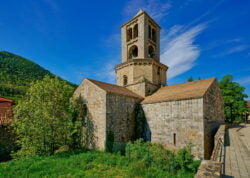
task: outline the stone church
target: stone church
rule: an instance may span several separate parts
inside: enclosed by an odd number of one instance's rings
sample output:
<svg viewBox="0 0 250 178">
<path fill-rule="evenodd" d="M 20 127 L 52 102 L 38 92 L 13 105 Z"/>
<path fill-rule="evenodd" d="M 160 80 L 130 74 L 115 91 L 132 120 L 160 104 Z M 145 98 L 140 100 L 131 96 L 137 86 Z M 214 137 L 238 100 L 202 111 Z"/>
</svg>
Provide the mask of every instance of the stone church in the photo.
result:
<svg viewBox="0 0 250 178">
<path fill-rule="evenodd" d="M 138 105 L 141 109 L 145 119 L 143 134 L 144 139 L 152 142 L 161 144 L 166 148 L 174 150 L 184 147 L 188 143 L 194 144 L 192 152 L 195 156 L 201 159 L 208 159 L 213 148 L 213 137 L 220 124 L 224 122 L 224 116 L 223 101 L 216 78 L 212 78 L 179 84 L 175 85 L 167 86 L 167 74 L 168 67 L 160 62 L 160 26 L 144 11 L 140 10 L 131 20 L 121 26 L 122 45 L 122 56 L 121 63 L 115 67 L 117 85 L 102 82 L 89 79 L 84 79 L 74 93 L 74 97 L 80 97 L 84 99 L 86 103 L 88 114 L 88 118 L 93 124 L 94 131 L 93 144 L 89 147 L 104 150 L 107 142 L 111 141 L 114 143 L 124 143 L 135 140 L 137 124 L 136 118 L 138 111 Z"/>
</svg>

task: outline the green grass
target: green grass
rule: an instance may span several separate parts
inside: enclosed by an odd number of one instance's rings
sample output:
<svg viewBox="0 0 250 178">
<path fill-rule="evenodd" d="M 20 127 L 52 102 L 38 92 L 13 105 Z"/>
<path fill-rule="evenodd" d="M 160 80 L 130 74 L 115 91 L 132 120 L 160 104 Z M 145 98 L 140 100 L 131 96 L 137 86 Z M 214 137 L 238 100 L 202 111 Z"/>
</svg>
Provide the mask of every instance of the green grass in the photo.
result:
<svg viewBox="0 0 250 178">
<path fill-rule="evenodd" d="M 143 161 L 132 161 L 128 157 L 117 154 L 97 151 L 91 150 L 93 151 L 75 150 L 77 151 L 68 152 L 46 157 L 37 156 L 25 158 L 20 160 L 15 160 L 3 163 L 0 163 L 0 177 L 14 178 L 17 177 L 57 177 L 92 177 L 90 178 L 101 177 L 149 177 L 147 178 L 156 177 L 184 177 L 186 178 L 194 176 L 194 173 L 180 170 L 175 174 L 168 173 L 160 168 L 154 167 L 147 167 Z"/>
</svg>

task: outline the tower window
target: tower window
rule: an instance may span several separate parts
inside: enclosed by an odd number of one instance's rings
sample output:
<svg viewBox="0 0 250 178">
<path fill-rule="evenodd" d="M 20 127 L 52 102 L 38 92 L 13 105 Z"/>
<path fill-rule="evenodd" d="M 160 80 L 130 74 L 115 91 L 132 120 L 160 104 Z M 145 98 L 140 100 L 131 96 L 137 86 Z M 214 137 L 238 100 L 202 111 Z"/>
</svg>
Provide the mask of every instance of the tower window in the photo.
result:
<svg viewBox="0 0 250 178">
<path fill-rule="evenodd" d="M 155 54 L 154 53 L 154 48 L 151 46 L 149 46 L 148 49 L 148 57 L 150 58 L 154 58 Z"/>
<path fill-rule="evenodd" d="M 160 75 L 160 72 L 161 68 L 159 66 L 157 70 L 157 75 Z"/>
<path fill-rule="evenodd" d="M 134 33 L 134 38 L 138 37 L 138 24 L 136 24 L 133 29 Z"/>
<path fill-rule="evenodd" d="M 123 86 L 126 86 L 128 81 L 128 79 L 126 75 L 124 75 L 123 78 Z"/>
<path fill-rule="evenodd" d="M 129 50 L 129 59 L 133 59 L 137 57 L 138 57 L 138 47 L 135 45 L 133 45 Z"/>
<path fill-rule="evenodd" d="M 152 29 L 152 39 L 155 43 L 156 41 L 156 30 L 154 29 Z"/>
<path fill-rule="evenodd" d="M 132 38 L 132 28 L 129 28 L 127 31 L 127 41 L 130 41 Z"/>
<path fill-rule="evenodd" d="M 174 133 L 173 136 L 173 141 L 175 147 L 176 145 L 176 133 Z"/>
<path fill-rule="evenodd" d="M 152 36 L 151 33 L 152 29 L 150 25 L 148 27 L 148 37 L 150 40 Z"/>
</svg>

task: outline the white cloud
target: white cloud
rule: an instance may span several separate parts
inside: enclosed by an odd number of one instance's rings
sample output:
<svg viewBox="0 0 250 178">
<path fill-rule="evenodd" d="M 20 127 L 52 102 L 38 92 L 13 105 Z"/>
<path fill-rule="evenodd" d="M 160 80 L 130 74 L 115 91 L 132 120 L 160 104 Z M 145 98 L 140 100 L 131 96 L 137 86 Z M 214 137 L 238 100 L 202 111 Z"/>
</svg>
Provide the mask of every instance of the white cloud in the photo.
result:
<svg viewBox="0 0 250 178">
<path fill-rule="evenodd" d="M 186 30 L 184 26 L 181 26 L 177 25 L 171 28 L 170 30 L 162 40 L 163 50 L 162 48 L 161 60 L 163 63 L 169 66 L 168 76 L 168 80 L 187 71 L 191 69 L 195 64 L 195 62 L 198 58 L 200 54 L 200 50 L 199 46 L 195 45 L 194 42 L 197 36 L 201 32 L 206 28 L 206 24 L 200 24 Z"/>
<path fill-rule="evenodd" d="M 98 78 L 102 81 L 109 83 L 115 83 L 115 76 L 116 76 L 114 67 L 118 61 L 110 61 L 105 65 L 103 67 L 97 75 Z"/>
<path fill-rule="evenodd" d="M 245 45 L 240 45 L 238 46 L 232 47 L 232 48 L 224 52 L 222 55 L 227 55 L 239 52 L 241 52 L 249 48 L 249 46 Z"/>
<path fill-rule="evenodd" d="M 166 16 L 168 12 L 168 10 L 171 6 L 170 2 L 169 1 L 163 2 L 158 1 L 160 0 L 130 0 L 128 2 L 124 8 L 123 12 L 123 16 L 124 15 L 128 17 L 134 16 L 140 9 L 142 9 L 149 13 L 149 14 L 153 19 L 158 20 L 159 20 Z"/>
</svg>

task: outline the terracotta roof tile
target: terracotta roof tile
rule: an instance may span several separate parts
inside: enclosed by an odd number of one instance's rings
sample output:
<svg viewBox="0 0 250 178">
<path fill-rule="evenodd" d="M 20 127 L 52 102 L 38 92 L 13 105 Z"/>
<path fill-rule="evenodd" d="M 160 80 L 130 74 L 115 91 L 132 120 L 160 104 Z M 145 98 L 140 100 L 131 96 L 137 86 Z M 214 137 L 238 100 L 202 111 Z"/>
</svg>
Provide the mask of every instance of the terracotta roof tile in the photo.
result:
<svg viewBox="0 0 250 178">
<path fill-rule="evenodd" d="M 2 97 L 0 97 L 0 102 L 9 102 L 13 103 L 14 101 L 10 99 Z"/>
<path fill-rule="evenodd" d="M 150 96 L 146 97 L 142 102 L 142 104 L 159 102 L 166 101 L 176 100 L 192 98 L 198 98 L 203 96 L 207 90 L 216 79 L 217 78 L 209 78 L 211 79 L 200 80 L 196 80 L 198 81 L 184 83 L 175 85 L 167 86 L 160 88 L 160 89 Z"/>
<path fill-rule="evenodd" d="M 136 98 L 143 99 L 143 97 L 135 93 L 124 87 L 123 87 L 116 85 L 111 84 L 98 81 L 90 79 L 86 79 L 92 82 L 93 83 L 107 92 L 112 93 L 118 94 L 121 95 L 128 96 Z"/>
</svg>

